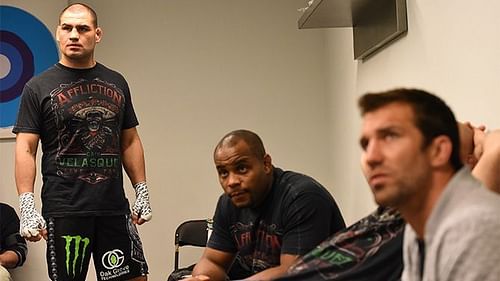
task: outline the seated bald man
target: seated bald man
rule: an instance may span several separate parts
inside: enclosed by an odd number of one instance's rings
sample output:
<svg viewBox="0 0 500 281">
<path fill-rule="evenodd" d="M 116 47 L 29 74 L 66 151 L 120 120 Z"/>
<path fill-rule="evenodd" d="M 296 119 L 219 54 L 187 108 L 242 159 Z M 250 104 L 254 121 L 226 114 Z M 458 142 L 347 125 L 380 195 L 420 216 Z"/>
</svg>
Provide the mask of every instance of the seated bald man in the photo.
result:
<svg viewBox="0 0 500 281">
<path fill-rule="evenodd" d="M 207 246 L 200 260 L 194 268 L 191 280 L 222 280 L 227 279 L 270 280 L 282 275 L 299 256 L 305 254 L 333 233 L 345 227 L 345 223 L 333 198 L 325 188 L 311 177 L 298 173 L 274 167 L 270 155 L 266 153 L 263 143 L 258 135 L 248 130 L 236 130 L 225 135 L 216 146 L 214 152 L 214 160 L 220 183 L 224 191 L 218 201 L 213 221 L 213 230 Z"/>
</svg>

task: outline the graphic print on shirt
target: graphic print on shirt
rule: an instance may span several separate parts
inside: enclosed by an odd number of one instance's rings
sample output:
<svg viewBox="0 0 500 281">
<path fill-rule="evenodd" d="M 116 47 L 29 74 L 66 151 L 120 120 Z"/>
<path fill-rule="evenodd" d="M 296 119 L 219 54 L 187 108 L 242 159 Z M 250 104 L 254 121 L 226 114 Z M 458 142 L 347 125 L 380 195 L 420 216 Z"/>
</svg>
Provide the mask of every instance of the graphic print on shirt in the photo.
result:
<svg viewBox="0 0 500 281">
<path fill-rule="evenodd" d="M 402 232 L 404 228 L 404 222 L 398 213 L 391 210 L 378 215 L 372 215 L 363 219 L 342 233 L 339 233 L 329 240 L 325 241 L 306 255 L 302 257 L 299 263 L 297 263 L 291 271 L 296 272 L 304 271 L 310 269 L 316 269 L 325 281 L 354 270 L 358 267 L 362 266 L 363 261 L 367 260 L 367 258 L 376 254 L 380 248 L 390 241 Z M 322 272 L 321 268 L 329 269 Z"/>
<path fill-rule="evenodd" d="M 273 267 L 280 264 L 281 242 L 281 235 L 277 230 L 276 224 L 268 225 L 261 221 L 256 229 L 254 223 L 250 222 L 249 224 L 238 223 L 232 226 L 231 231 L 237 243 L 238 252 L 238 256 L 237 258 L 242 268 L 251 272 L 259 272 L 270 267 Z"/>
<path fill-rule="evenodd" d="M 91 184 L 96 184 L 111 178 L 117 177 L 121 168 L 120 153 L 120 123 L 120 113 L 125 103 L 125 98 L 120 89 L 111 84 L 97 78 L 91 81 L 83 79 L 68 84 L 64 84 L 53 90 L 50 95 L 53 109 L 55 113 L 58 133 L 58 148 L 56 159 L 58 175 L 65 177 L 78 179 Z"/>
</svg>

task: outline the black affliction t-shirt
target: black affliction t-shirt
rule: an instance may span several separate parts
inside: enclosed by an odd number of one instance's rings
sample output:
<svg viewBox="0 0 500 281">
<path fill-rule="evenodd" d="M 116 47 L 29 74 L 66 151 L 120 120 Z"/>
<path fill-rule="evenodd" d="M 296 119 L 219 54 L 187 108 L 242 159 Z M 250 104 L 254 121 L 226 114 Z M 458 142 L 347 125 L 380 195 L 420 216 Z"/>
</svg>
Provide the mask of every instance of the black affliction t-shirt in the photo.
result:
<svg viewBox="0 0 500 281">
<path fill-rule="evenodd" d="M 207 246 L 222 251 L 238 254 L 229 273 L 230 279 L 242 279 L 269 268 L 280 265 L 280 254 L 302 255 L 308 252 L 332 234 L 346 226 L 336 203 L 327 190 L 311 177 L 290 171 L 284 171 L 278 168 L 274 168 L 273 177 L 274 181 L 270 192 L 263 203 L 258 208 L 238 208 L 233 205 L 230 198 L 226 195 L 222 195 L 219 199 L 214 218 L 214 228 Z"/>
<path fill-rule="evenodd" d="M 42 164 L 43 185 L 41 194 L 42 200 L 42 212 L 44 216 L 84 215 L 116 215 L 128 213 L 129 206 L 124 193 L 122 179 L 121 136 L 122 130 L 134 127 L 138 124 L 131 100 L 128 85 L 122 75 L 98 63 L 91 69 L 73 69 L 57 64 L 30 80 L 23 90 L 18 118 L 13 133 L 34 133 L 40 136 L 43 151 Z"/>
</svg>

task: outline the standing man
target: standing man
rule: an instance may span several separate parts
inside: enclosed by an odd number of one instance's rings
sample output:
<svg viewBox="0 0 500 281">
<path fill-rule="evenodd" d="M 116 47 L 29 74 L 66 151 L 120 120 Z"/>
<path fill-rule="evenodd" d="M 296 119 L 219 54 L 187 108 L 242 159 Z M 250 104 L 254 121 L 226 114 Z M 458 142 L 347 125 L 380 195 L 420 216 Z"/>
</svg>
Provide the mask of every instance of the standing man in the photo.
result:
<svg viewBox="0 0 500 281">
<path fill-rule="evenodd" d="M 127 83 L 122 75 L 95 61 L 94 52 L 96 44 L 102 40 L 102 30 L 98 27 L 96 12 L 85 4 L 76 3 L 68 6 L 61 12 L 56 34 L 61 56 L 60 62 L 28 82 L 23 91 L 17 122 L 13 130 L 16 135 L 15 173 L 17 189 L 20 197 L 21 223 L 20 233 L 30 241 L 37 241 L 44 237 L 47 241 L 47 261 L 50 280 L 85 280 L 91 255 L 93 256 L 98 280 L 147 280 L 148 268 L 135 224 L 139 225 L 151 219 L 151 211 L 146 181 L 143 149 L 136 127 L 138 123 L 133 107 Z M 39 139 L 43 150 L 41 170 L 43 178 L 42 195 L 42 216 L 36 211 L 34 201 L 34 186 L 36 170 L 36 155 Z M 136 199 L 131 212 L 123 187 L 122 165 L 135 188 Z"/>
<path fill-rule="evenodd" d="M 470 170 L 461 163 L 459 147 L 459 134 L 455 118 L 451 110 L 441 99 L 424 91 L 413 89 L 397 89 L 392 91 L 363 95 L 359 101 L 363 121 L 360 143 L 362 150 L 361 161 L 364 173 L 374 195 L 375 201 L 380 205 L 396 208 L 408 223 L 405 232 L 403 251 L 404 255 L 404 265 L 403 280 L 472 280 L 497 280 L 500 275 L 498 264 L 500 260 L 500 221 L 498 217 L 500 210 L 500 196 L 485 188 L 471 174 Z"/>
<path fill-rule="evenodd" d="M 224 191 L 218 202 L 214 217 L 214 227 L 206 249 L 193 271 L 193 280 L 224 280 L 227 272 L 231 266 L 230 279 L 269 280 L 282 275 L 299 256 L 306 253 L 333 233 L 345 227 L 344 221 L 334 200 L 327 190 L 312 178 L 298 173 L 282 170 L 273 166 L 270 155 L 266 153 L 260 137 L 251 131 L 238 130 L 229 133 L 223 137 L 217 145 L 214 152 L 214 160 L 220 183 Z"/>
<path fill-rule="evenodd" d="M 19 219 L 14 209 L 10 206 L 0 202 L 0 281 L 13 281 L 7 269 L 14 268 L 22 266 L 26 259 L 27 251 L 27 247 L 25 239 L 20 236 L 19 231 Z"/>
</svg>

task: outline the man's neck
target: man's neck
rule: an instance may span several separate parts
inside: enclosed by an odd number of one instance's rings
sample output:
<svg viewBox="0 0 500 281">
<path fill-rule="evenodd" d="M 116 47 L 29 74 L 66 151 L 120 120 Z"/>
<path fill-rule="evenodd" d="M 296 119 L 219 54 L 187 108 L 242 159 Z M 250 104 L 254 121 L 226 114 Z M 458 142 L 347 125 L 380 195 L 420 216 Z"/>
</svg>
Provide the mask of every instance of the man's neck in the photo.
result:
<svg viewBox="0 0 500 281">
<path fill-rule="evenodd" d="M 255 204 L 253 208 L 257 209 L 262 207 L 264 202 L 266 201 L 268 197 L 272 190 L 274 181 L 274 167 L 273 170 L 269 176 L 268 178 L 267 187 L 265 194 L 260 201 Z"/>
<path fill-rule="evenodd" d="M 441 171 L 435 172 L 430 181 L 427 188 L 408 202 L 405 202 L 404 205 L 396 207 L 398 208 L 402 216 L 411 226 L 416 233 L 419 239 L 424 239 L 425 229 L 426 224 L 429 218 L 441 195 L 454 174 L 452 171 Z"/>
<path fill-rule="evenodd" d="M 78 69 L 88 69 L 93 67 L 96 65 L 96 61 L 93 59 L 86 60 L 82 61 L 76 60 L 69 60 L 67 59 L 63 58 L 58 62 L 61 64 L 69 68 Z"/>
</svg>

